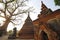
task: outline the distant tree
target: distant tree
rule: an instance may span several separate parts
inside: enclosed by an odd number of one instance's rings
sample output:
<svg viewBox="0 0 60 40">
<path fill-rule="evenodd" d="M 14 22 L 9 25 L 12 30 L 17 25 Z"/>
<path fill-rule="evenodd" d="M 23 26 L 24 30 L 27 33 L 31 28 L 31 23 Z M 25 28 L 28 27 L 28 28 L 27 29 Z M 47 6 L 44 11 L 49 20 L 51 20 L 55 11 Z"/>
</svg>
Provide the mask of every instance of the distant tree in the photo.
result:
<svg viewBox="0 0 60 40">
<path fill-rule="evenodd" d="M 21 14 L 26 13 L 31 11 L 31 9 L 30 11 L 31 7 L 28 8 L 23 10 L 24 7 L 28 5 L 24 4 L 29 0 L 0 0 L 0 4 L 1 2 L 4 6 L 4 10 L 0 9 L 0 17 L 4 18 L 5 19 L 4 23 L 1 27 L 2 30 L 6 31 L 7 27 L 9 24 L 10 23 L 14 24 L 15 25 L 19 24 L 14 21 L 16 21 L 21 20 L 17 18 L 22 16 L 21 15 Z M 21 9 L 20 10 L 20 8 L 21 8 Z M 18 10 L 18 11 L 17 12 L 17 10 Z M 2 14 L 3 14 L 3 15 L 2 16 Z"/>
<path fill-rule="evenodd" d="M 60 6 L 60 0 L 54 0 L 55 4 L 56 5 Z"/>
</svg>

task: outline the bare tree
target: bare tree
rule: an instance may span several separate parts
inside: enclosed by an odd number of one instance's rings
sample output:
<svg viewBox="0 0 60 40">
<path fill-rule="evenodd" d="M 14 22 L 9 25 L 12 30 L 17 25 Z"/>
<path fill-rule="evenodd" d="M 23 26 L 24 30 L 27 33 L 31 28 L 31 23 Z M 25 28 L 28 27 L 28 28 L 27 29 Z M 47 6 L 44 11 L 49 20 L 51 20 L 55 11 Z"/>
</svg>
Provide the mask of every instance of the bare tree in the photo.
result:
<svg viewBox="0 0 60 40">
<path fill-rule="evenodd" d="M 23 13 L 26 13 L 31 11 L 31 9 L 30 11 L 31 7 L 28 8 L 23 10 L 24 9 L 20 9 L 18 8 L 22 8 L 28 5 L 25 4 L 25 2 L 29 1 L 27 0 L 0 0 L 0 3 L 3 3 L 4 5 L 4 10 L 0 9 L 0 13 L 0 17 L 5 18 L 5 19 L 4 23 L 1 27 L 2 30 L 6 31 L 7 27 L 10 22 L 15 25 L 16 25 L 18 24 L 13 21 L 16 21 L 21 20 L 17 18 L 22 16 L 19 16 Z M 2 13 L 4 16 L 1 15 Z M 18 11 L 17 12 L 17 10 L 18 10 Z"/>
</svg>

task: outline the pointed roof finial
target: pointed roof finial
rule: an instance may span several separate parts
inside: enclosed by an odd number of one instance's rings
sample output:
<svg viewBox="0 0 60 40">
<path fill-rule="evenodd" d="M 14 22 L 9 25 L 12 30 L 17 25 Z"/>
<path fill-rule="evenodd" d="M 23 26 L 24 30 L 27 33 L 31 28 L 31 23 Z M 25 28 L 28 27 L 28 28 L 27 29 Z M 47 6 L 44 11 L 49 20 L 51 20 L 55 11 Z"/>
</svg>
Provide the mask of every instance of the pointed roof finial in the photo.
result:
<svg viewBox="0 0 60 40">
<path fill-rule="evenodd" d="M 28 14 L 28 18 L 30 18 L 29 12 Z"/>
<path fill-rule="evenodd" d="M 41 10 L 46 9 L 47 9 L 47 8 L 43 2 L 43 1 L 40 2 L 42 3 L 41 6 L 42 7 Z"/>
<path fill-rule="evenodd" d="M 43 4 L 43 1 L 40 2 Z"/>
</svg>

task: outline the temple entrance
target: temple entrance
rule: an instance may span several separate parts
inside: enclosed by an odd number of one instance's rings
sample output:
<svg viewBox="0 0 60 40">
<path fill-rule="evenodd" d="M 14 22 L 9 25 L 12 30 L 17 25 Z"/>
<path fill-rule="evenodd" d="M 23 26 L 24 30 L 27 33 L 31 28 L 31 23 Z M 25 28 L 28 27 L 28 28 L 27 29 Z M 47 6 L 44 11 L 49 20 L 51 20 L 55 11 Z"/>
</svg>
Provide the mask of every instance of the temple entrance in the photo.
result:
<svg viewBox="0 0 60 40">
<path fill-rule="evenodd" d="M 48 38 L 47 34 L 43 31 L 42 32 L 43 40 L 48 40 Z"/>
<path fill-rule="evenodd" d="M 48 36 L 47 35 L 43 30 L 40 35 L 40 36 L 39 40 L 41 37 L 41 40 L 48 40 Z"/>
</svg>

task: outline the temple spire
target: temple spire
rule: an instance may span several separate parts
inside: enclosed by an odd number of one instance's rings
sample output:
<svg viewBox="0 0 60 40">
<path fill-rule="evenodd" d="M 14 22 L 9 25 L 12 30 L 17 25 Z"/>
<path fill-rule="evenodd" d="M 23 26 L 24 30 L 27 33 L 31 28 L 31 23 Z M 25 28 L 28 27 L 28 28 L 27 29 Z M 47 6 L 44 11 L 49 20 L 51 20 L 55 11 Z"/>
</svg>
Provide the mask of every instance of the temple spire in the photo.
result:
<svg viewBox="0 0 60 40">
<path fill-rule="evenodd" d="M 42 7 L 41 10 L 45 10 L 48 9 L 43 2 L 43 1 L 40 2 L 42 3 L 41 6 Z"/>
<path fill-rule="evenodd" d="M 25 19 L 25 23 L 19 33 L 19 38 L 26 39 L 34 39 L 34 27 L 32 21 L 30 17 L 30 14 L 28 12 L 28 16 L 26 20 Z"/>
<path fill-rule="evenodd" d="M 28 16 L 26 20 L 28 20 L 24 22 L 30 22 L 28 21 L 32 22 L 31 17 L 30 19 L 30 14 L 28 12 Z"/>
<path fill-rule="evenodd" d="M 40 15 L 37 16 L 40 17 L 45 17 L 47 15 L 52 13 L 52 10 L 46 6 L 43 2 L 42 0 L 41 2 L 41 10 Z"/>
</svg>

